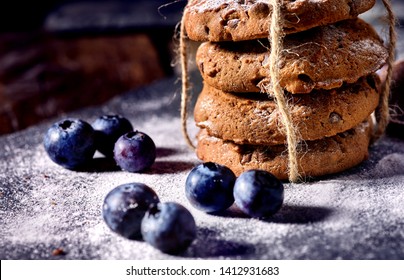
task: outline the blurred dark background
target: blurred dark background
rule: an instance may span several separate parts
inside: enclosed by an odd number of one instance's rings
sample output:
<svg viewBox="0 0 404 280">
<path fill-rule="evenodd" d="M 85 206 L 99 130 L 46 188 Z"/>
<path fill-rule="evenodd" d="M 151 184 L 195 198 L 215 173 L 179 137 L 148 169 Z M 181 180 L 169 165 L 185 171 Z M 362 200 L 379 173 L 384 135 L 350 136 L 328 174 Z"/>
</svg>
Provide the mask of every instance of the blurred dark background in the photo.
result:
<svg viewBox="0 0 404 280">
<path fill-rule="evenodd" d="M 186 0 L 55 0 L 27 1 L 16 0 L 12 1 L 3 1 L 0 5 L 0 32 L 12 32 L 29 31 L 43 27 L 46 22 L 50 17 L 54 20 L 59 17 L 60 22 L 54 24 L 59 27 L 64 23 L 66 29 L 76 28 L 77 29 L 88 27 L 91 21 L 93 21 L 93 29 L 107 29 L 111 30 L 117 27 L 128 29 L 137 29 L 147 27 L 154 28 L 156 25 L 165 26 L 171 25 L 179 20 L 182 10 L 186 3 Z M 94 19 L 99 18 L 98 22 Z M 69 20 L 71 22 L 66 25 Z"/>
<path fill-rule="evenodd" d="M 54 8 L 65 1 L 51 1 L 47 0 L 39 1 L 3 1 L 0 5 L 0 32 L 10 32 L 27 31 L 39 28 L 42 24 L 47 14 Z"/>
<path fill-rule="evenodd" d="M 1 1 L 0 8 L 0 134 L 10 133 L 28 127 L 46 118 L 67 113 L 72 110 L 86 106 L 100 104 L 118 94 L 149 84 L 154 81 L 173 74 L 172 62 L 175 45 L 173 37 L 176 25 L 180 20 L 186 1 L 140 0 L 56 0 L 26 1 Z"/>
</svg>

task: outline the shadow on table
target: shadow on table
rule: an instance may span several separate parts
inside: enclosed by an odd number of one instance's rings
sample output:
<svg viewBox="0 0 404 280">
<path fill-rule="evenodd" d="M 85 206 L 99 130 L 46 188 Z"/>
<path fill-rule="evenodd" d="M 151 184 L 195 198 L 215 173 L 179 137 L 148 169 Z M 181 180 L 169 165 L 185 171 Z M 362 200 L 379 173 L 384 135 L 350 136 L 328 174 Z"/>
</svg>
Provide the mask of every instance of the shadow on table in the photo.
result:
<svg viewBox="0 0 404 280">
<path fill-rule="evenodd" d="M 153 165 L 149 171 L 148 171 L 144 173 L 153 174 L 174 174 L 180 172 L 189 170 L 194 167 L 194 164 L 190 162 L 181 161 L 175 160 L 171 161 L 156 161 Z"/>
<path fill-rule="evenodd" d="M 183 257 L 199 257 L 197 258 L 222 257 L 236 258 L 238 257 L 245 258 L 254 254 L 257 249 L 257 246 L 246 242 L 230 240 L 226 240 L 223 232 L 218 231 L 207 228 L 199 227 L 197 234 L 197 239 L 184 254 Z M 273 216 L 261 221 L 269 223 L 290 224 L 303 224 L 320 222 L 327 219 L 333 212 L 332 208 L 306 206 L 284 205 L 279 212 Z M 211 214 L 226 217 L 233 217 L 249 219 L 251 218 L 243 213 L 234 205 L 225 211 L 218 213 Z"/>
<path fill-rule="evenodd" d="M 273 216 L 264 220 L 268 222 L 283 224 L 304 224 L 320 222 L 325 220 L 335 211 L 331 208 L 315 206 L 306 206 L 288 205 L 284 205 L 280 210 L 280 211 Z"/>
<path fill-rule="evenodd" d="M 194 167 L 194 163 L 177 160 L 165 160 L 161 161 L 161 159 L 180 153 L 177 149 L 167 148 L 157 148 L 156 153 L 156 160 L 153 165 L 149 168 L 140 172 L 147 174 L 170 174 L 179 172 L 189 170 Z M 97 173 L 108 172 L 121 171 L 121 168 L 117 164 L 114 159 L 102 156 L 94 157 L 85 167 L 75 170 L 79 172 Z"/>
<path fill-rule="evenodd" d="M 320 222 L 328 218 L 333 213 L 333 209 L 324 207 L 314 206 L 283 205 L 281 209 L 275 214 L 271 217 L 261 220 L 268 223 L 291 224 L 304 224 L 311 223 Z M 244 213 L 235 205 L 224 211 L 212 213 L 212 215 L 225 217 L 240 218 L 250 219 L 250 217 Z"/>
<path fill-rule="evenodd" d="M 233 258 L 238 256 L 240 257 L 248 255 L 253 255 L 255 251 L 255 247 L 253 244 L 249 244 L 245 242 L 237 242 L 223 239 L 223 233 L 207 228 L 200 227 L 197 232 L 197 236 L 196 240 L 186 252 L 183 257 L 197 258 L 222 257 L 229 257 Z"/>
</svg>

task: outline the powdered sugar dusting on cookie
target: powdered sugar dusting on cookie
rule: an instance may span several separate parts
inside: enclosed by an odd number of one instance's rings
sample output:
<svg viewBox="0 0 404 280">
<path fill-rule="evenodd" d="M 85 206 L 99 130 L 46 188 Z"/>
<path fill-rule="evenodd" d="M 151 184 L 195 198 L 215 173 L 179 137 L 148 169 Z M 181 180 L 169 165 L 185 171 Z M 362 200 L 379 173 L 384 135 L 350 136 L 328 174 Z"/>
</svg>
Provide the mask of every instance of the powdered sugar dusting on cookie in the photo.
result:
<svg viewBox="0 0 404 280">
<path fill-rule="evenodd" d="M 242 41 L 263 38 L 268 38 L 269 25 L 271 12 L 272 8 L 270 2 L 263 0 L 246 0 L 242 1 L 216 0 L 209 0 L 201 1 L 193 0 L 188 3 L 184 12 L 184 21 L 186 30 L 189 38 L 196 41 Z M 365 12 L 373 6 L 375 0 L 359 0 L 360 3 L 354 5 L 349 1 L 330 0 L 318 1 L 285 1 L 282 2 L 282 17 L 284 20 L 283 28 L 286 34 L 294 33 L 310 29 L 314 27 L 326 25 L 357 17 L 357 15 Z"/>
<path fill-rule="evenodd" d="M 241 8 L 245 9 L 256 3 L 262 2 L 263 3 L 267 3 L 267 1 L 261 0 L 240 0 L 236 1 L 228 0 L 207 0 L 203 1 L 190 1 L 189 8 L 190 10 L 194 10 L 199 13 L 202 13 L 206 11 L 220 9 L 230 6 L 233 8 Z"/>
</svg>

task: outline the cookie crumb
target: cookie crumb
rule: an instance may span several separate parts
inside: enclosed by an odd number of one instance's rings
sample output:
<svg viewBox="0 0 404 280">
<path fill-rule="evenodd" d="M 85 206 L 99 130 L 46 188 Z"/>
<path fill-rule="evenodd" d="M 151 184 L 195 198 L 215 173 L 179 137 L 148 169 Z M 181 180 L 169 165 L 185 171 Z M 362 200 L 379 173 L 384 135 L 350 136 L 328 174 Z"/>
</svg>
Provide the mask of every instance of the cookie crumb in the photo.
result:
<svg viewBox="0 0 404 280">
<path fill-rule="evenodd" d="M 66 255 L 66 252 L 61 248 L 57 248 L 53 250 L 52 253 L 53 256 L 57 256 Z"/>
</svg>

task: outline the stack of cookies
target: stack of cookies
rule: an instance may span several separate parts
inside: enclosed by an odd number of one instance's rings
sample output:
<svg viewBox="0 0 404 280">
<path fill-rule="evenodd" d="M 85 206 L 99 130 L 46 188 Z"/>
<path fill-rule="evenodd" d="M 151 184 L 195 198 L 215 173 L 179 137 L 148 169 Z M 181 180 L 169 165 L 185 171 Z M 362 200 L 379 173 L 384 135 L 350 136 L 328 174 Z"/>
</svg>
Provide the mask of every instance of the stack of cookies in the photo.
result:
<svg viewBox="0 0 404 280">
<path fill-rule="evenodd" d="M 372 8 L 376 0 L 324 0 L 320 1 L 304 0 L 296 1 L 284 0 L 281 9 L 285 35 L 279 64 L 280 70 L 280 84 L 288 101 L 290 113 L 299 138 L 298 153 L 299 173 L 306 177 L 318 176 L 339 172 L 354 166 L 367 158 L 371 132 L 370 116 L 379 103 L 380 83 L 375 73 L 385 62 L 388 55 L 381 39 L 369 24 L 358 18 L 358 15 Z M 197 50 L 196 62 L 205 83 L 194 110 L 195 121 L 200 130 L 198 135 L 197 156 L 204 161 L 211 161 L 226 165 L 237 174 L 250 169 L 265 169 L 281 179 L 288 179 L 288 157 L 286 147 L 286 134 L 277 106 L 270 93 L 264 92 L 263 87 L 271 82 L 267 65 L 270 53 L 268 34 L 272 7 L 267 1 L 253 0 L 190 0 L 184 11 L 184 21 L 188 37 L 192 40 L 203 41 Z"/>
</svg>

